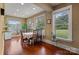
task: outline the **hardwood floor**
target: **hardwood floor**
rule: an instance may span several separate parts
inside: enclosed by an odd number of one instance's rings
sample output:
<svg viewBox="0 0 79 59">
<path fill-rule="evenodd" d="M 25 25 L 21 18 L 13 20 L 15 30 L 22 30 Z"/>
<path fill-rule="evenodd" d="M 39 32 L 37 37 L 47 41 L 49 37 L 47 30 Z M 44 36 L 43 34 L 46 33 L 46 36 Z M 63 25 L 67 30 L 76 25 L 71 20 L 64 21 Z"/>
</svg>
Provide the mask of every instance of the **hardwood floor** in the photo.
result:
<svg viewBox="0 0 79 59">
<path fill-rule="evenodd" d="M 5 43 L 5 47 L 4 54 L 7 55 L 74 55 L 76 54 L 68 51 L 54 46 L 43 42 L 38 43 L 35 45 L 29 45 L 25 44 L 21 45 L 20 38 L 12 38 L 14 39 L 6 40 Z"/>
</svg>

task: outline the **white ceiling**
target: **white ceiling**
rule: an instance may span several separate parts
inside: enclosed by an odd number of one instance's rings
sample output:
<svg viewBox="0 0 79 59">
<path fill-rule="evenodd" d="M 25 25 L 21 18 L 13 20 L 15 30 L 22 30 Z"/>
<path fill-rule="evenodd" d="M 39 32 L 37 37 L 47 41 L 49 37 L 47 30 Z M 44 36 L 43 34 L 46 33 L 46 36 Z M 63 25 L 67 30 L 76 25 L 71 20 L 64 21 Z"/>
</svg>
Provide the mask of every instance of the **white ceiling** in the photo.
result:
<svg viewBox="0 0 79 59">
<path fill-rule="evenodd" d="M 45 10 L 41 8 L 32 3 L 23 3 L 25 4 L 17 3 L 5 3 L 5 15 L 13 16 L 25 18 L 29 17 L 40 12 L 44 11 Z M 58 3 L 50 3 L 51 6 L 54 6 L 60 4 Z"/>
<path fill-rule="evenodd" d="M 44 10 L 37 6 L 32 3 L 23 3 L 25 4 L 17 3 L 5 3 L 5 15 L 13 16 L 25 18 L 29 17 L 40 12 L 44 11 Z"/>
</svg>

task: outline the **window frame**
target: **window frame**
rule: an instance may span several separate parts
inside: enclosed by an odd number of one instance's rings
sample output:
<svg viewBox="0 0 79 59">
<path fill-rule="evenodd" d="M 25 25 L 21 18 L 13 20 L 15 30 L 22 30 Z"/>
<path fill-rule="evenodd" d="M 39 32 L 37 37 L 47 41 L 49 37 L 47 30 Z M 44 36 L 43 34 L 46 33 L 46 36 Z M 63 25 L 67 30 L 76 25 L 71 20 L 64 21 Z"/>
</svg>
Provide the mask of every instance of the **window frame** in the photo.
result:
<svg viewBox="0 0 79 59">
<path fill-rule="evenodd" d="M 68 5 L 70 6 L 63 7 L 54 11 L 53 10 L 52 16 L 53 14 L 52 20 L 52 25 L 53 27 L 52 28 L 54 36 L 56 34 L 55 23 L 55 17 L 54 13 L 55 14 L 62 11 L 70 9 L 69 10 L 69 16 L 68 14 L 69 18 L 68 23 L 69 21 L 68 25 L 69 37 L 68 39 L 56 37 L 56 39 L 61 40 L 68 41 L 72 41 L 72 5 Z"/>
<path fill-rule="evenodd" d="M 47 15 L 44 14 L 43 14 L 36 16 L 35 19 L 38 24 L 38 19 L 42 17 L 44 18 L 44 23 L 45 21 L 43 29 L 45 29 L 46 25 L 46 17 L 45 16 Z M 37 25 L 37 24 L 36 23 L 36 25 Z"/>
</svg>

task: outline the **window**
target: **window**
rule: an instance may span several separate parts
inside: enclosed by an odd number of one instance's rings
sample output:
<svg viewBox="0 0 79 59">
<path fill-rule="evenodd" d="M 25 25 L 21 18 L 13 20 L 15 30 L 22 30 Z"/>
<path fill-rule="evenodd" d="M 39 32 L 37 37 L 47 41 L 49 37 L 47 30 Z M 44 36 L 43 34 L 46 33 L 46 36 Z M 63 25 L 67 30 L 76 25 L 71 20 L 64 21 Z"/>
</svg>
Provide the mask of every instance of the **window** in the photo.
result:
<svg viewBox="0 0 79 59">
<path fill-rule="evenodd" d="M 45 27 L 45 15 L 41 15 L 36 17 L 36 23 L 37 21 L 36 25 L 36 29 L 44 29 Z"/>
<path fill-rule="evenodd" d="M 53 12 L 53 34 L 56 35 L 56 39 L 60 39 L 70 41 L 72 41 L 72 6 L 71 5 L 66 7 L 65 7 L 57 10 Z"/>
<path fill-rule="evenodd" d="M 27 22 L 27 31 L 32 31 L 32 30 L 34 26 L 34 24 L 33 19 L 28 19 Z"/>
<path fill-rule="evenodd" d="M 13 32 L 18 32 L 19 33 L 21 29 L 21 23 L 22 22 L 18 21 L 22 19 L 12 18 L 7 18 L 7 21 L 8 31 Z"/>
<path fill-rule="evenodd" d="M 44 29 L 46 24 L 45 18 L 45 14 L 44 14 L 37 16 L 32 19 L 33 18 L 28 19 L 27 21 L 27 25 L 28 29 L 34 30 L 39 29 Z"/>
<path fill-rule="evenodd" d="M 4 20 L 6 20 L 6 23 L 5 23 L 8 28 L 5 30 L 8 30 L 4 33 L 5 35 L 5 39 L 11 39 L 14 35 L 12 34 L 19 34 L 21 29 L 21 24 L 20 20 L 22 19 L 18 18 L 8 17 Z"/>
</svg>

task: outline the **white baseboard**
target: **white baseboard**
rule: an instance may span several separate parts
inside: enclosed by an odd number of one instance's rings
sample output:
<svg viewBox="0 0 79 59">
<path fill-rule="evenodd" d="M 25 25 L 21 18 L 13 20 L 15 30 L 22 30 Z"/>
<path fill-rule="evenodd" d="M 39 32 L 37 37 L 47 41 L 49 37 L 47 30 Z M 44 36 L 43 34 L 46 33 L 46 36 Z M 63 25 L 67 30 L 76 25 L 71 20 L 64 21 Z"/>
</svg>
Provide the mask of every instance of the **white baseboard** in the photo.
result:
<svg viewBox="0 0 79 59">
<path fill-rule="evenodd" d="M 69 46 L 59 43 L 53 42 L 50 40 L 44 40 L 42 41 L 52 45 L 65 49 L 74 53 L 75 53 L 79 54 L 79 49 L 77 48 L 76 48 Z"/>
</svg>

